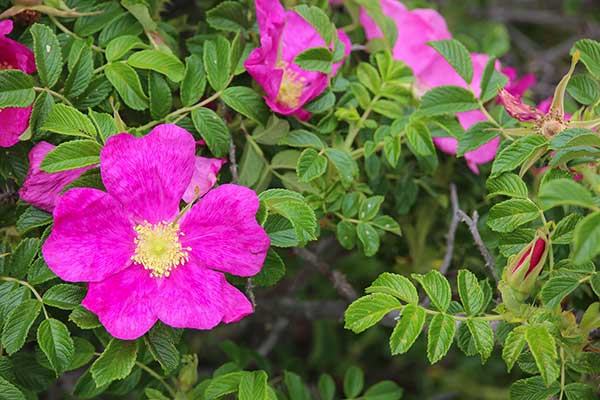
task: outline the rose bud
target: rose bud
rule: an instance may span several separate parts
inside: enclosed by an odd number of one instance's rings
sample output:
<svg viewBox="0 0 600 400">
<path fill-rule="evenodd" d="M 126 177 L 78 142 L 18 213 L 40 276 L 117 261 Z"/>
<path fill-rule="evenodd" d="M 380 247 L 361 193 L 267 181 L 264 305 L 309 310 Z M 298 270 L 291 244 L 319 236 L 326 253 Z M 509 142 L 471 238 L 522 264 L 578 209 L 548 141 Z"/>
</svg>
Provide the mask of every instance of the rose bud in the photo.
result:
<svg viewBox="0 0 600 400">
<path fill-rule="evenodd" d="M 545 263 L 549 248 L 547 235 L 539 229 L 536 236 L 524 249 L 522 249 L 517 255 L 510 258 L 504 272 L 504 280 L 510 287 L 523 296 L 526 297 L 530 294 L 535 285 L 536 280 L 542 270 Z"/>
</svg>

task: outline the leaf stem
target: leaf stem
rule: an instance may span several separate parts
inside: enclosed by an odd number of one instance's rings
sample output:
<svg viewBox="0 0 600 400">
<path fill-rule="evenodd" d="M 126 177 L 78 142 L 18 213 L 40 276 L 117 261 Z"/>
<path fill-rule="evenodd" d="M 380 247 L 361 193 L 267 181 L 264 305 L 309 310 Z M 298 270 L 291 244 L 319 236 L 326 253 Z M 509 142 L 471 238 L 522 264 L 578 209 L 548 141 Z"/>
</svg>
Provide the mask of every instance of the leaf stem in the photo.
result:
<svg viewBox="0 0 600 400">
<path fill-rule="evenodd" d="M 0 276 L 0 280 L 17 283 L 28 288 L 33 294 L 40 303 L 46 320 L 50 318 L 44 305 L 42 297 L 40 295 L 33 286 L 28 283 L 28 282 L 20 280 L 15 278 L 3 276 Z"/>
<path fill-rule="evenodd" d="M 136 361 L 136 365 L 154 378 L 161 383 L 173 398 L 176 398 L 177 393 L 176 392 L 159 374 L 150 368 L 146 365 L 138 361 Z"/>
<path fill-rule="evenodd" d="M 349 150 L 351 149 L 352 145 L 362 126 L 368 117 L 372 109 L 373 104 L 381 97 L 379 95 L 375 95 L 371 101 L 368 106 L 364 111 L 361 117 L 357 123 L 351 128 L 346 139 L 344 143 L 344 147 Z"/>
<path fill-rule="evenodd" d="M 59 93 L 48 88 L 42 87 L 34 87 L 35 92 L 46 92 L 51 95 L 61 100 L 70 106 L 74 106 L 73 105 L 66 97 Z"/>
<path fill-rule="evenodd" d="M 70 30 L 60 22 L 57 18 L 53 16 L 49 16 L 50 19 L 57 27 L 60 30 L 64 33 L 76 39 L 80 40 L 84 40 L 84 39 L 72 31 Z M 104 53 L 106 51 L 105 50 L 98 46 L 92 44 L 91 47 L 94 50 L 98 52 Z"/>
</svg>

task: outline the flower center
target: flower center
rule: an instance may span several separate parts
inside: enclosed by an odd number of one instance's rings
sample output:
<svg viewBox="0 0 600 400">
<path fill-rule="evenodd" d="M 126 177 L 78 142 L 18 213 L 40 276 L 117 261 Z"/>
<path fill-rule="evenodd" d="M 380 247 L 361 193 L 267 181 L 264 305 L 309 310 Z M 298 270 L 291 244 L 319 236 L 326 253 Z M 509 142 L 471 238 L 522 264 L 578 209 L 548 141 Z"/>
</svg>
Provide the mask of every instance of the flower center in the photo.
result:
<svg viewBox="0 0 600 400">
<path fill-rule="evenodd" d="M 277 98 L 278 102 L 292 108 L 297 107 L 305 85 L 305 79 L 301 77 L 300 78 L 298 73 L 288 68 L 287 62 L 279 62 L 277 67 L 285 69 L 284 70 Z"/>
<path fill-rule="evenodd" d="M 0 61 L 0 70 L 15 69 L 11 64 L 6 61 Z"/>
<path fill-rule="evenodd" d="M 162 222 L 154 224 L 144 221 L 144 223 L 135 227 L 137 236 L 134 242 L 136 245 L 135 254 L 130 258 L 135 262 L 142 265 L 145 269 L 150 271 L 150 277 L 169 277 L 170 271 L 183 264 L 189 260 L 189 255 L 190 247 L 183 248 L 179 240 L 183 233 L 179 231 L 179 225 L 174 223 Z"/>
</svg>

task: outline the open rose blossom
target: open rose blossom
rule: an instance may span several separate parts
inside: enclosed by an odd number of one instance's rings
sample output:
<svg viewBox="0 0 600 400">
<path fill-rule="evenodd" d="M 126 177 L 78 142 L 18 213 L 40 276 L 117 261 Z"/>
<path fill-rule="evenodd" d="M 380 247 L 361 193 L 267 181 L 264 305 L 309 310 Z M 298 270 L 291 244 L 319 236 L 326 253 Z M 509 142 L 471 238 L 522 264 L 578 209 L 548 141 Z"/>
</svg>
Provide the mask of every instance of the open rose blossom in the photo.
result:
<svg viewBox="0 0 600 400">
<path fill-rule="evenodd" d="M 6 37 L 13 29 L 13 24 L 11 20 L 0 21 L 0 70 L 11 69 L 18 69 L 28 74 L 33 74 L 36 70 L 33 52 L 25 46 L 11 39 Z M 28 129 L 32 106 L 24 108 L 12 107 L 0 108 L 0 147 L 11 147 L 19 141 L 19 137 Z"/>
<path fill-rule="evenodd" d="M 135 339 L 147 332 L 157 320 L 178 328 L 210 329 L 221 322 L 228 323 L 237 321 L 252 312 L 252 305 L 242 293 L 226 281 L 224 272 L 240 276 L 252 276 L 260 271 L 270 244 L 268 236 L 254 218 L 259 205 L 256 194 L 247 188 L 227 183 L 209 191 L 190 208 L 179 209 L 180 200 L 189 186 L 195 169 L 195 141 L 190 133 L 174 125 L 159 125 L 146 136 L 139 138 L 123 133 L 109 138 L 101 153 L 100 168 L 103 182 L 107 192 L 89 188 L 71 189 L 59 198 L 54 213 L 54 227 L 43 247 L 43 255 L 50 269 L 64 280 L 74 282 L 89 282 L 87 294 L 81 305 L 97 314 L 101 322 L 112 335 L 121 339 Z"/>
<path fill-rule="evenodd" d="M 52 144 L 42 141 L 34 146 L 29 153 L 29 169 L 23 185 L 19 191 L 20 198 L 24 201 L 33 205 L 45 211 L 52 212 L 59 197 L 64 188 L 80 176 L 84 172 L 94 166 L 85 167 L 53 173 L 48 173 L 40 169 L 40 165 L 47 154 L 56 147 Z"/>
<path fill-rule="evenodd" d="M 328 75 L 321 72 L 304 70 L 293 62 L 296 56 L 306 50 L 316 47 L 324 47 L 326 43 L 317 31 L 300 15 L 294 11 L 286 11 L 278 0 L 255 0 L 257 21 L 260 31 L 261 48 L 254 49 L 244 64 L 249 74 L 261 85 L 266 94 L 264 98 L 266 102 L 273 111 L 285 115 L 293 115 L 303 120 L 310 118 L 310 113 L 302 109 L 304 105 L 319 96 L 328 87 Z M 339 39 L 345 44 L 345 59 L 350 52 L 351 43 L 344 31 L 338 30 Z M 335 75 L 343 60 L 332 65 L 331 75 Z"/>
</svg>

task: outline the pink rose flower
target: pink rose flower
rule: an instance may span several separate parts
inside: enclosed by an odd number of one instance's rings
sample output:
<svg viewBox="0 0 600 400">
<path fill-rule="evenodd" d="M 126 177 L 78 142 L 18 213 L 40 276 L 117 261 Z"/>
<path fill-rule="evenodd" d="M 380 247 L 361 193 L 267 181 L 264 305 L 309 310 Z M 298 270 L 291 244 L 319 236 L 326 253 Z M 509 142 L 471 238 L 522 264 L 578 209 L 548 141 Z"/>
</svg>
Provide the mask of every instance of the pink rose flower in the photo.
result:
<svg viewBox="0 0 600 400">
<path fill-rule="evenodd" d="M 196 156 L 195 161 L 194 172 L 192 176 L 191 181 L 182 198 L 186 203 L 190 203 L 197 198 L 202 196 L 208 192 L 215 184 L 217 180 L 217 176 L 222 166 L 226 161 L 226 159 L 215 159 Z"/>
<path fill-rule="evenodd" d="M 509 82 L 505 87 L 506 90 L 513 95 L 518 96 L 523 96 L 525 92 L 531 88 L 536 82 L 535 75 L 530 73 L 518 78 L 518 74 L 515 68 L 509 66 L 502 68 L 501 72 L 509 78 Z"/>
<path fill-rule="evenodd" d="M 0 70 L 9 69 L 18 69 L 28 74 L 33 74 L 36 70 L 33 52 L 25 46 L 11 39 L 6 37 L 13 29 L 13 24 L 11 20 L 4 20 L 0 22 Z M 19 141 L 19 136 L 23 134 L 27 129 L 29 125 L 29 119 L 31 112 L 32 106 L 24 108 L 12 107 L 0 108 L 0 147 L 11 147 Z"/>
<path fill-rule="evenodd" d="M 249 74 L 261 85 L 266 94 L 264 98 L 266 102 L 273 111 L 285 115 L 293 115 L 303 120 L 310 118 L 310 113 L 302 109 L 304 105 L 319 96 L 327 88 L 329 76 L 321 72 L 304 70 L 297 65 L 293 61 L 298 54 L 310 48 L 327 46 L 325 42 L 317 31 L 304 18 L 294 11 L 286 11 L 278 0 L 255 0 L 256 14 L 261 36 L 261 47 L 254 49 L 244 64 Z M 346 34 L 338 29 L 339 38 L 345 45 L 345 59 L 350 52 L 351 43 Z M 333 64 L 331 75 L 335 75 L 344 60 Z"/>
<path fill-rule="evenodd" d="M 24 201 L 33 205 L 45 211 L 52 212 L 59 197 L 64 188 L 77 178 L 84 172 L 94 166 L 85 167 L 54 173 L 48 173 L 41 170 L 40 166 L 43 160 L 49 152 L 57 147 L 47 142 L 40 142 L 33 147 L 29 154 L 29 169 L 24 183 L 22 187 L 19 191 L 20 198 Z"/>
<path fill-rule="evenodd" d="M 224 272 L 240 276 L 252 276 L 260 271 L 270 244 L 268 236 L 254 218 L 259 205 L 257 195 L 248 188 L 230 184 L 222 185 L 210 191 L 188 210 L 180 211 L 179 204 L 192 179 L 196 160 L 194 139 L 187 131 L 174 125 L 159 125 L 146 136 L 139 138 L 123 133 L 109 138 L 101 153 L 100 169 L 107 192 L 89 188 L 71 189 L 59 198 L 54 213 L 54 226 L 42 249 L 43 255 L 50 269 L 64 280 L 74 282 L 89 282 L 87 294 L 81 305 L 97 314 L 101 322 L 114 337 L 127 340 L 138 338 L 150 329 L 157 320 L 178 328 L 210 329 L 222 322 L 236 322 L 253 311 L 251 304 L 241 292 L 226 281 Z"/>
</svg>

